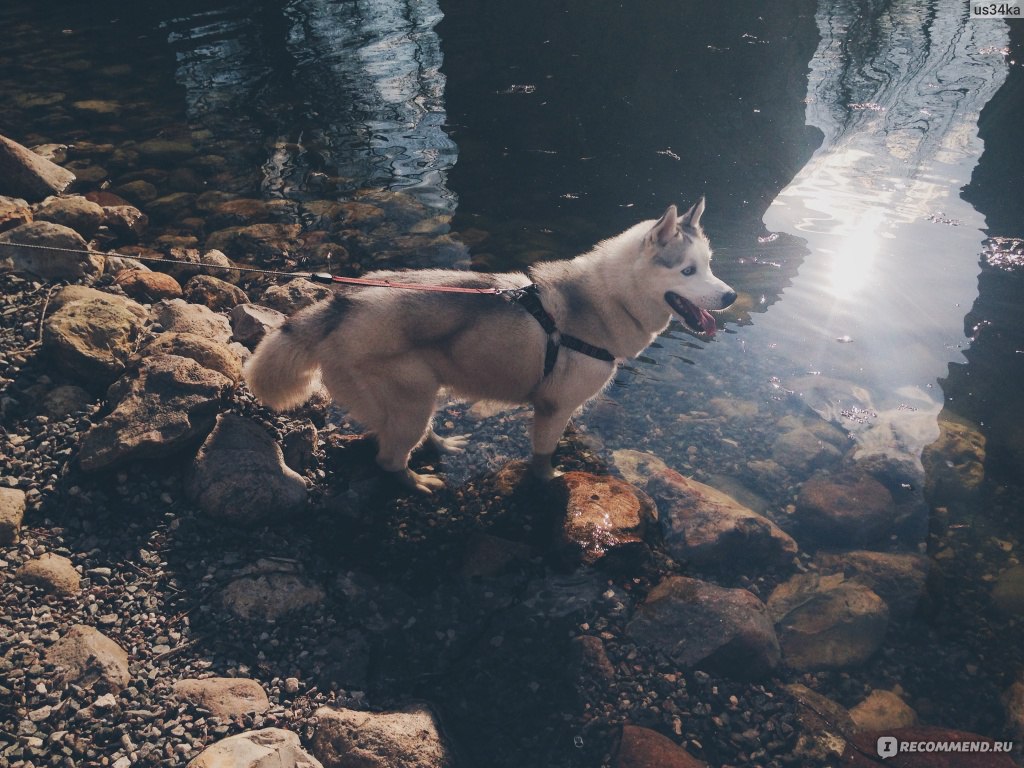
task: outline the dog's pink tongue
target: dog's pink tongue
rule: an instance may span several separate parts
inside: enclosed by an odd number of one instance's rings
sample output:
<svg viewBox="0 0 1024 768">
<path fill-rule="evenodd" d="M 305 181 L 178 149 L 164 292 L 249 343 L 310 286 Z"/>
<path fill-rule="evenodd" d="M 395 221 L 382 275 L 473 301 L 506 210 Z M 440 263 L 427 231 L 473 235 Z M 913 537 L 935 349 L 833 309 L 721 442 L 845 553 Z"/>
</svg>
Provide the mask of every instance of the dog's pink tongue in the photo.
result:
<svg viewBox="0 0 1024 768">
<path fill-rule="evenodd" d="M 716 334 L 717 326 L 715 319 L 708 310 L 702 309 L 699 309 L 700 315 L 700 322 L 702 330 L 707 336 L 712 337 Z"/>
</svg>

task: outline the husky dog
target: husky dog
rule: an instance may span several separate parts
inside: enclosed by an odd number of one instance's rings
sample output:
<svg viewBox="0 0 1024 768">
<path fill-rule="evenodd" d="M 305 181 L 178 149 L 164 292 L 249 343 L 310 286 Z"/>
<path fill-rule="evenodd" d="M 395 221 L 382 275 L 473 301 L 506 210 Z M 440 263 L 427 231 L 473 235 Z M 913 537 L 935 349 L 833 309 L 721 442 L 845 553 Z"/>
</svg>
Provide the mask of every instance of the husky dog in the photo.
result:
<svg viewBox="0 0 1024 768">
<path fill-rule="evenodd" d="M 430 426 L 441 389 L 463 398 L 533 404 L 531 471 L 545 480 L 555 476 L 551 457 L 571 415 L 611 381 L 617 362 L 637 356 L 667 326 L 673 312 L 695 331 L 712 336 L 717 326 L 709 311 L 725 309 L 735 301 L 737 293 L 711 273 L 709 241 L 700 227 L 704 198 L 680 216 L 672 205 L 660 219 L 642 222 L 575 259 L 540 263 L 523 273 L 489 274 L 452 270 L 414 270 L 372 273 L 366 277 L 414 284 L 482 289 L 488 293 L 447 293 L 379 287 L 343 288 L 331 298 L 298 312 L 262 341 L 245 367 L 245 378 L 256 397 L 274 409 L 288 409 L 303 404 L 322 381 L 330 395 L 377 438 L 379 466 L 413 489 L 428 493 L 444 486 L 440 477 L 412 472 L 407 464 L 412 450 L 423 443 L 443 452 L 462 452 L 467 436 L 441 437 Z"/>
</svg>

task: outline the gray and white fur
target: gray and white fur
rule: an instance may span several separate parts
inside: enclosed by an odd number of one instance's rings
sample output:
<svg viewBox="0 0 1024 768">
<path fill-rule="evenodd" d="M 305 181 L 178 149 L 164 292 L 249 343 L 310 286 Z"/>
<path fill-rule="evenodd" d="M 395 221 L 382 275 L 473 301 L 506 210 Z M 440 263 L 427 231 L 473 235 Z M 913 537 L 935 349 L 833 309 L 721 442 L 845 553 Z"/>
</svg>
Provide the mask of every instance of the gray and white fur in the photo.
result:
<svg viewBox="0 0 1024 768">
<path fill-rule="evenodd" d="M 532 471 L 541 478 L 553 478 L 552 455 L 571 415 L 610 382 L 616 365 L 563 347 L 551 372 L 543 373 L 548 334 L 524 308 L 497 295 L 442 293 L 372 287 L 345 288 L 329 299 L 298 312 L 261 342 L 245 367 L 245 379 L 259 401 L 283 411 L 302 405 L 321 384 L 352 418 L 372 431 L 378 443 L 377 464 L 409 486 L 427 493 L 444 486 L 440 477 L 412 472 L 407 464 L 412 450 L 425 442 L 444 452 L 463 451 L 467 437 L 440 437 L 430 426 L 440 390 L 467 399 L 533 404 Z M 575 259 L 540 263 L 523 273 L 488 274 L 453 270 L 415 270 L 372 273 L 366 277 L 429 285 L 514 288 L 536 283 L 543 306 L 562 332 L 612 352 L 617 361 L 635 357 L 667 326 L 673 312 L 698 332 L 714 334 L 715 322 L 707 310 L 723 310 L 735 301 L 735 291 L 711 273 L 711 248 L 700 226 L 704 198 L 680 217 L 671 205 L 660 219 L 642 222 Z"/>
</svg>

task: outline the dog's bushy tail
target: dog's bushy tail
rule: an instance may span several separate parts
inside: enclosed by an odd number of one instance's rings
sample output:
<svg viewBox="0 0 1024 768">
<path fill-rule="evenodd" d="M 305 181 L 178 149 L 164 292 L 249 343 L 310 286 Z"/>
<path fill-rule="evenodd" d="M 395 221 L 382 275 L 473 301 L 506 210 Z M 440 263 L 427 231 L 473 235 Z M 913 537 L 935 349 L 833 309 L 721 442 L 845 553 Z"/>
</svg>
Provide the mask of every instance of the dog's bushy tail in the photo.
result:
<svg viewBox="0 0 1024 768">
<path fill-rule="evenodd" d="M 298 406 L 307 401 L 319 384 L 319 365 L 315 352 L 316 345 L 308 343 L 302 332 L 302 324 L 292 320 L 268 334 L 259 344 L 251 357 L 244 366 L 244 377 L 250 389 L 261 402 L 276 410 L 287 410 Z"/>
</svg>

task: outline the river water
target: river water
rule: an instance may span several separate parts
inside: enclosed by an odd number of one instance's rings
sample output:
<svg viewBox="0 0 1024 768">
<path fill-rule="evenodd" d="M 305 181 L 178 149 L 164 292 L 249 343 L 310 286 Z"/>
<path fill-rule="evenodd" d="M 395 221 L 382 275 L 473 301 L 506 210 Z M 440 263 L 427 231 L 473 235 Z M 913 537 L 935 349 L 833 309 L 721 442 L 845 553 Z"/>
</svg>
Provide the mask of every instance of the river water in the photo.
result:
<svg viewBox="0 0 1024 768">
<path fill-rule="evenodd" d="M 800 0 L 767 6 L 750 0 L 700 6 L 663 0 L 598 8 L 585 2 L 493 4 L 434 0 L 295 0 L 285 3 L 180 2 L 155 9 L 100 2 L 50 13 L 14 7 L 0 9 L 9 41 L 0 54 L 0 131 L 25 143 L 113 144 L 163 137 L 188 140 L 196 159 L 176 158 L 177 167 L 144 167 L 131 154 L 81 162 L 81 170 L 108 177 L 112 189 L 145 178 L 161 196 L 215 191 L 298 203 L 351 197 L 369 189 L 403 193 L 415 213 L 414 242 L 387 227 L 362 233 L 363 262 L 511 270 L 543 259 L 569 257 L 672 204 L 707 198 L 706 228 L 715 247 L 715 271 L 741 293 L 711 342 L 674 325 L 638 360 L 623 366 L 609 390 L 577 420 L 577 434 L 611 460 L 618 450 L 647 450 L 681 471 L 728 492 L 789 528 L 800 486 L 816 471 L 842 472 L 865 466 L 894 490 L 902 517 L 874 549 L 927 555 L 952 575 L 974 612 L 964 619 L 1009 634 L 988 646 L 1002 662 L 972 694 L 959 669 L 941 673 L 941 682 L 962 688 L 945 702 L 921 669 L 902 682 L 910 699 L 930 700 L 932 720 L 977 709 L 972 722 L 945 722 L 958 727 L 1000 728 L 997 695 L 1019 671 L 1013 622 L 990 603 L 991 586 L 1018 564 L 1020 480 L 1024 468 L 1023 195 L 1024 68 L 1021 23 L 968 20 L 964 4 L 947 0 Z M 203 242 L 202 208 L 192 203 L 150 234 Z M 918 629 L 951 654 L 971 645 L 969 637 L 920 617 Z M 814 433 L 820 450 L 786 455 L 778 437 L 801 429 Z M 968 431 L 973 448 L 941 441 L 948 422 Z"/>
</svg>

